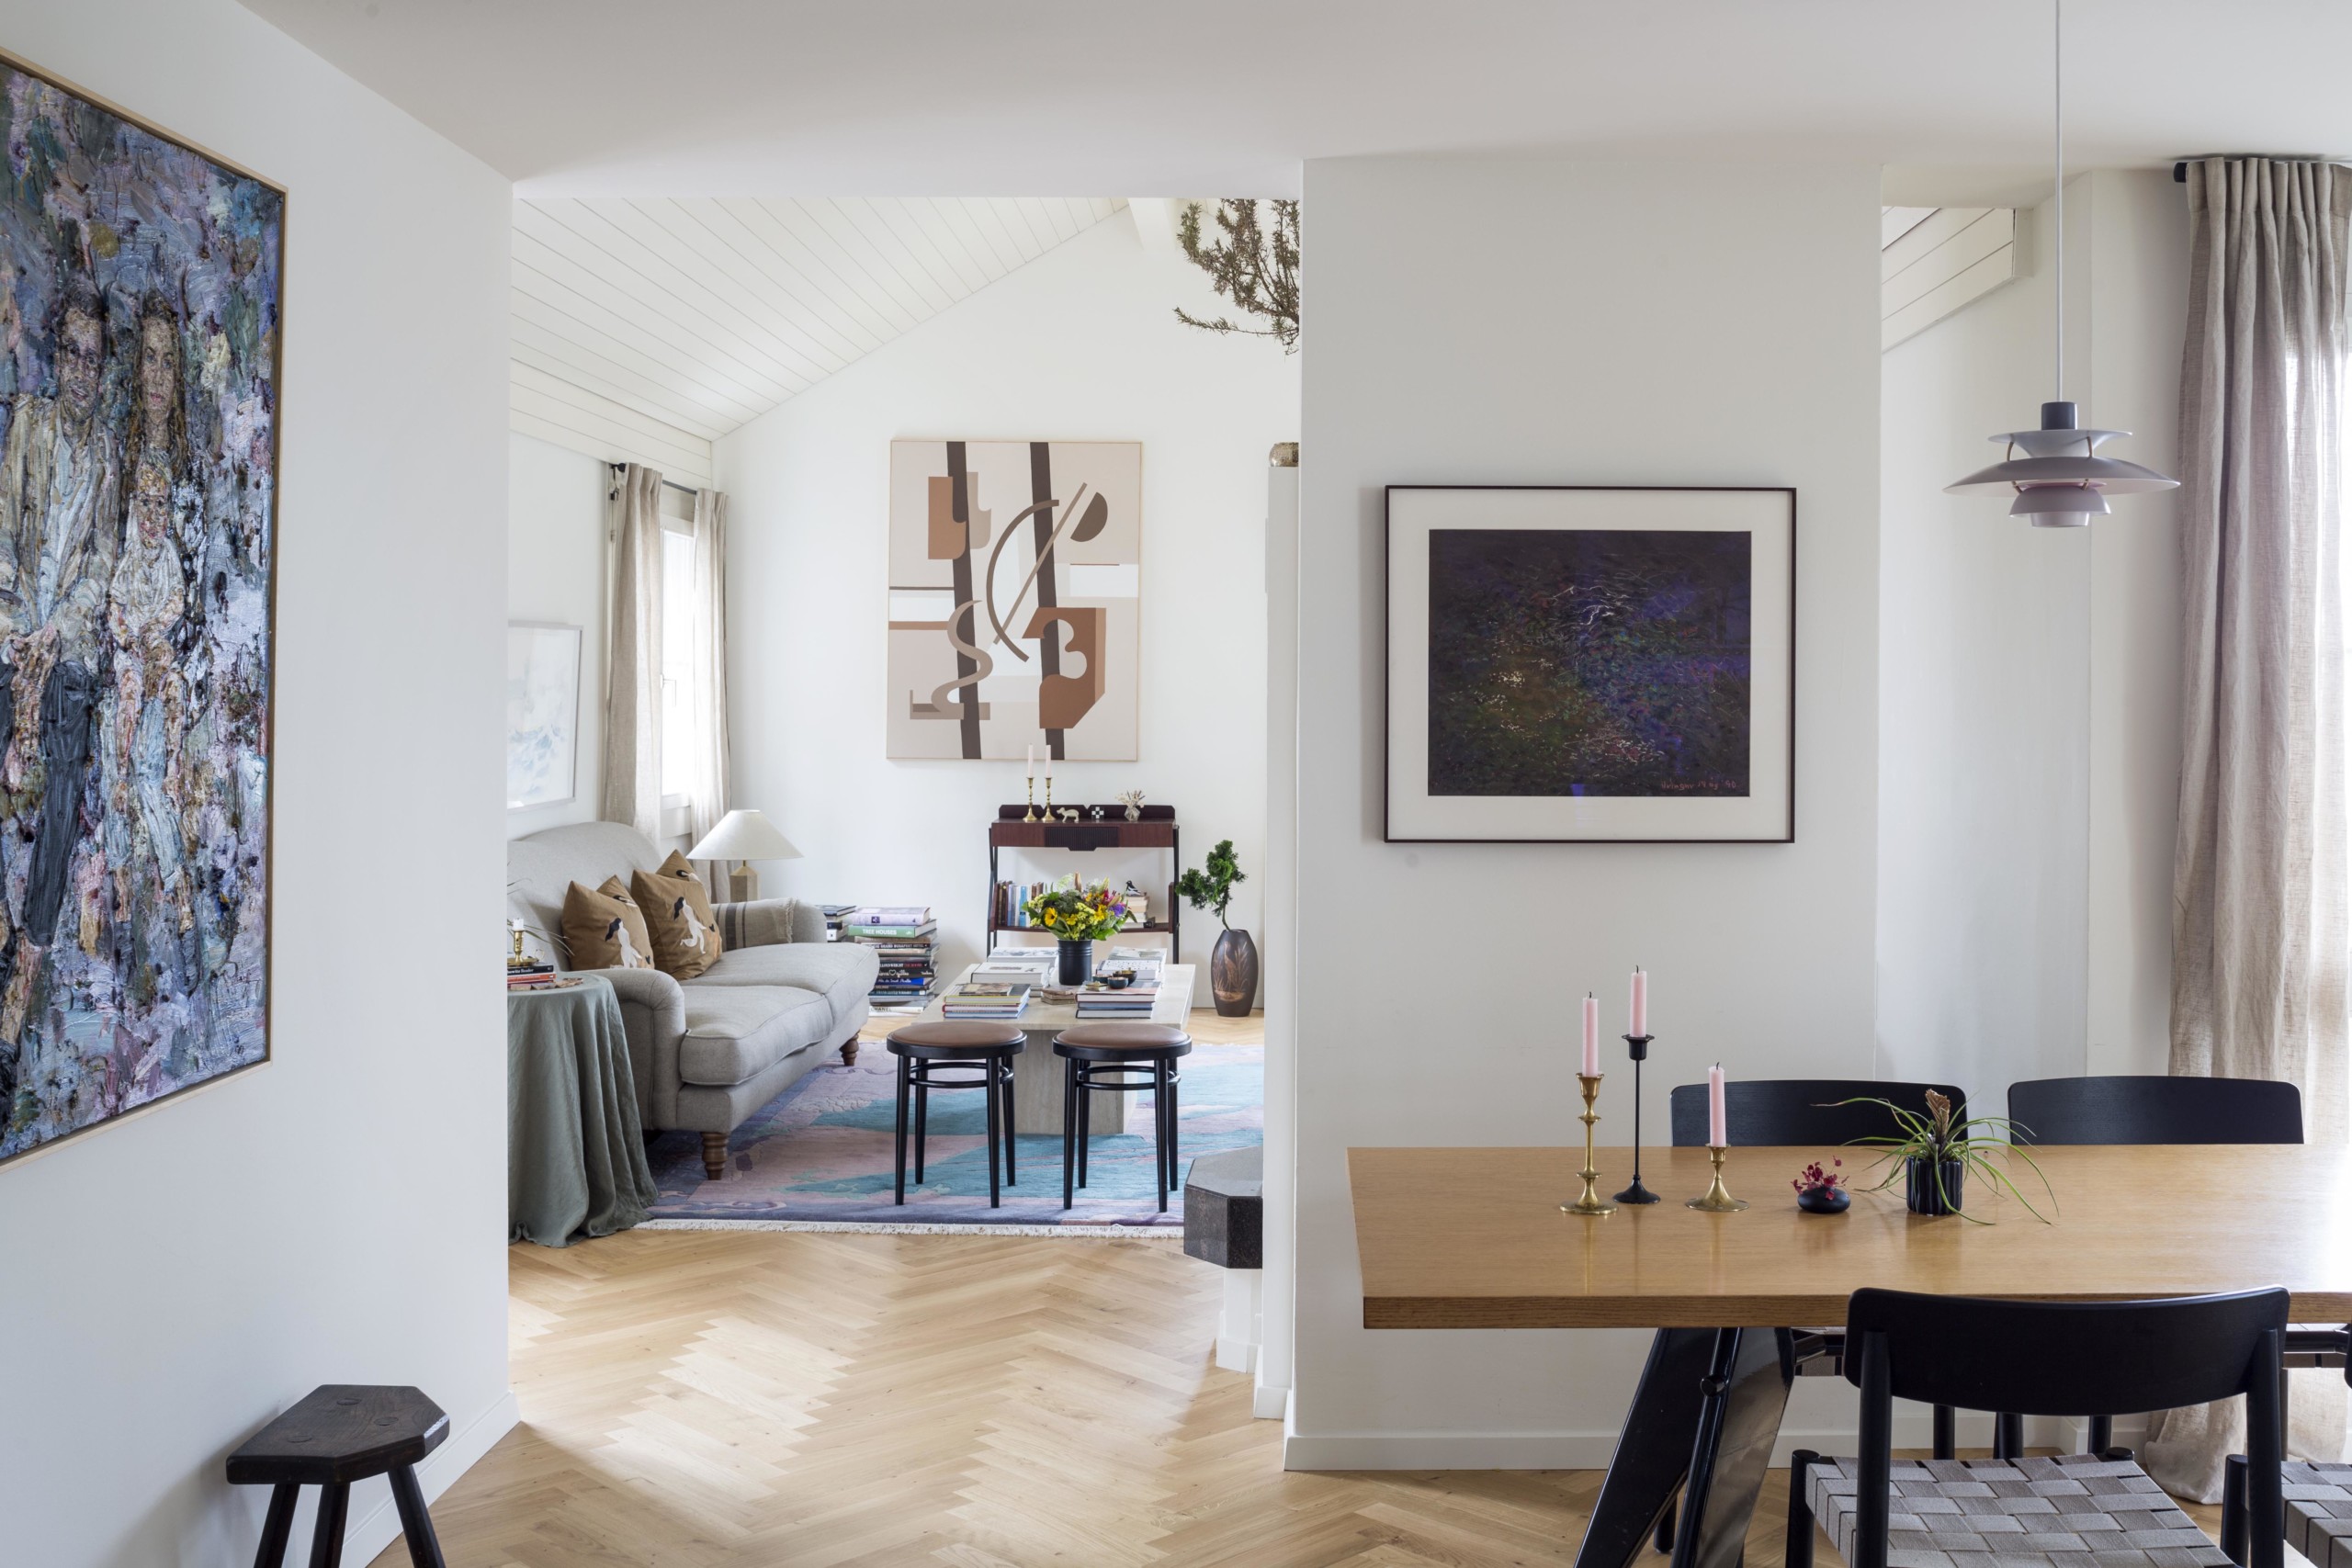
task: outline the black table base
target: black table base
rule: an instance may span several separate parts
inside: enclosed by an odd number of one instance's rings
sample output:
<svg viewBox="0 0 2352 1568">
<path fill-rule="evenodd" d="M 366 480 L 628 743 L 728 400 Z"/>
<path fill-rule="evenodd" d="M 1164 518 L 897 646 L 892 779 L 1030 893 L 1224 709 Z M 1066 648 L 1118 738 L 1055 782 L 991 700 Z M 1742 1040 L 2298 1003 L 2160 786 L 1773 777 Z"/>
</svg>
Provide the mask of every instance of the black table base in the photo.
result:
<svg viewBox="0 0 2352 1568">
<path fill-rule="evenodd" d="M 1795 1337 L 1788 1328 L 1669 1328 L 1657 1331 L 1577 1559 L 1576 1568 L 1628 1568 L 1664 1525 L 1672 1536 L 1672 1568 L 1737 1568 L 1796 1371 Z M 1682 1498 L 1679 1521 L 1668 1524 L 1679 1491 Z"/>
</svg>

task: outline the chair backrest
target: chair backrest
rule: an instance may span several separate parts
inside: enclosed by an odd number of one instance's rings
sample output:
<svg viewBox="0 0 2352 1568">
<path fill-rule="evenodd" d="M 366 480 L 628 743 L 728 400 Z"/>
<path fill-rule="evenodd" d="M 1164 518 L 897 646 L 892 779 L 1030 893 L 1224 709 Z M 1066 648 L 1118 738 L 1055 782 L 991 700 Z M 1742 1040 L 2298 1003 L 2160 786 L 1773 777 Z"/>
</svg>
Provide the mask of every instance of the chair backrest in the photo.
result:
<svg viewBox="0 0 2352 1568">
<path fill-rule="evenodd" d="M 1925 1093 L 1932 1089 L 1952 1100 L 1956 1114 L 1964 1114 L 1964 1094 L 1955 1086 L 1871 1080 L 1818 1079 L 1737 1080 L 1725 1083 L 1727 1133 L 1734 1145 L 1835 1145 L 1865 1137 L 1898 1134 L 1900 1130 L 1894 1118 L 1881 1106 L 1841 1102 L 1877 1098 L 1926 1115 Z M 1707 1087 L 1697 1084 L 1676 1086 L 1669 1096 L 1671 1140 L 1675 1146 L 1705 1146 L 1708 1132 Z"/>
<path fill-rule="evenodd" d="M 1892 1396 L 1981 1411 L 2072 1416 L 2129 1415 L 2219 1401 L 2252 1390 L 2264 1335 L 2287 1327 L 2290 1294 L 2279 1289 L 2178 1299 L 2099 1303 L 2055 1303 L 1958 1297 L 1864 1289 L 1849 1299 L 1849 1346 L 1869 1334 L 1883 1337 Z M 1844 1366 L 1849 1381 L 1862 1383 L 1864 1356 L 1849 1353 Z"/>
<path fill-rule="evenodd" d="M 2146 1076 L 2064 1077 L 2015 1083 L 2008 1089 L 2007 1112 L 2018 1143 L 2051 1145 L 2234 1144 L 2297 1144 L 2303 1138 L 2299 1089 L 2291 1084 L 2268 1080 Z"/>
</svg>

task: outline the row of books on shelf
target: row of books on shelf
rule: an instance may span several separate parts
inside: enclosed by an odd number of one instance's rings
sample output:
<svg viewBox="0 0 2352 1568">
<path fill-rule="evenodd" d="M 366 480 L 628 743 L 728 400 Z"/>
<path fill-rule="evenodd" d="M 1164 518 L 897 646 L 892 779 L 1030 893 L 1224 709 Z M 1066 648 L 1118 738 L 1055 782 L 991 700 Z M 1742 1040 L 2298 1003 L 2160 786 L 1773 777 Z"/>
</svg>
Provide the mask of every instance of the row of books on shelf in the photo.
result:
<svg viewBox="0 0 2352 1568">
<path fill-rule="evenodd" d="M 991 927 L 1001 930 L 1035 930 L 1043 931 L 1045 928 L 1029 919 L 1023 910 L 1026 900 L 1042 895 L 1055 885 L 1049 882 L 1019 883 L 1001 880 L 993 888 L 990 917 Z M 1139 927 L 1149 924 L 1149 899 L 1129 880 L 1123 896 L 1131 915 L 1130 926 Z"/>
</svg>

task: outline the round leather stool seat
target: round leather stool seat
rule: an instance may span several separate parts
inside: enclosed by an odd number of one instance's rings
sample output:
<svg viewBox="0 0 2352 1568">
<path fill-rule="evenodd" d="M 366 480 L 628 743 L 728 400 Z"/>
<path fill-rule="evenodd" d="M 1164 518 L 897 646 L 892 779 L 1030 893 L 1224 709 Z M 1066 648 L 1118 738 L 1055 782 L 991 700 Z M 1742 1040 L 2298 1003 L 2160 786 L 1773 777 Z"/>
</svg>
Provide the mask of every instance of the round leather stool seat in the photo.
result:
<svg viewBox="0 0 2352 1568">
<path fill-rule="evenodd" d="M 990 1053 L 1010 1049 L 1018 1050 L 1025 1044 L 1026 1035 L 1017 1024 L 1006 1021 L 929 1021 L 910 1024 L 893 1032 L 886 1042 L 888 1048 L 903 1055 L 943 1055 L 964 1052 Z"/>
<path fill-rule="evenodd" d="M 1176 1026 L 1147 1021 L 1114 1021 L 1080 1023 L 1059 1032 L 1054 1039 L 1057 1054 L 1084 1053 L 1094 1060 L 1128 1054 L 1173 1053 L 1179 1055 L 1188 1052 L 1193 1043 L 1183 1030 Z"/>
</svg>

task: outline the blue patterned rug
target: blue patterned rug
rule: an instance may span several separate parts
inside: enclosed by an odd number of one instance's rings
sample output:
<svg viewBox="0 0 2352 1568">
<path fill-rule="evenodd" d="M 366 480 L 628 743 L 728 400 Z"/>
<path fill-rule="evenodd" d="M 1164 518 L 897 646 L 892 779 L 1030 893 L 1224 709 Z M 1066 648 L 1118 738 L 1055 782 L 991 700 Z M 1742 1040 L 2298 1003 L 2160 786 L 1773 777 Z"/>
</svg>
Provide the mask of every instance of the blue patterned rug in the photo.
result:
<svg viewBox="0 0 2352 1568">
<path fill-rule="evenodd" d="M 989 1208 L 983 1096 L 976 1090 L 933 1096 L 924 1183 L 909 1186 L 905 1206 L 892 1202 L 896 1061 L 876 1042 L 865 1044 L 854 1066 L 833 1064 L 815 1070 L 734 1132 L 723 1179 L 706 1179 L 696 1134 L 664 1134 L 649 1153 L 660 1191 L 651 1217 L 676 1222 L 811 1222 L 971 1225 L 1173 1227 L 1182 1225 L 1182 1189 L 1170 1192 L 1167 1214 L 1157 1211 L 1153 1148 L 1148 1133 L 1097 1135 L 1089 1155 L 1089 1184 L 1062 1210 L 1060 1130 L 1023 1132 L 1018 1142 L 1017 1185 L 1003 1189 L 1001 1207 Z M 1262 1138 L 1262 1045 L 1200 1045 L 1182 1062 L 1180 1174 L 1197 1155 L 1259 1144 Z M 1143 1094 L 1130 1124 L 1148 1129 L 1150 1095 Z"/>
</svg>

